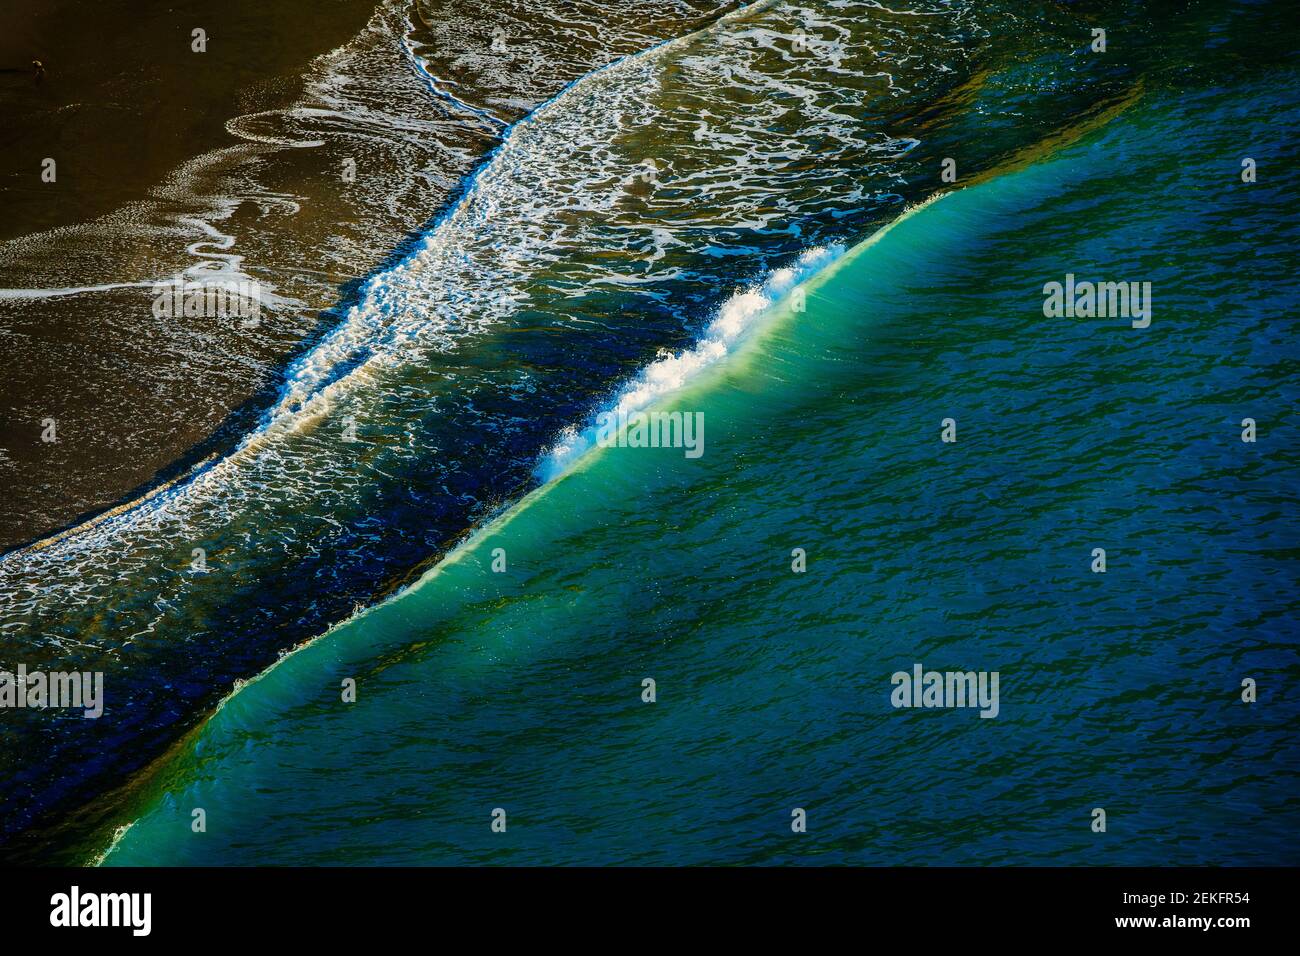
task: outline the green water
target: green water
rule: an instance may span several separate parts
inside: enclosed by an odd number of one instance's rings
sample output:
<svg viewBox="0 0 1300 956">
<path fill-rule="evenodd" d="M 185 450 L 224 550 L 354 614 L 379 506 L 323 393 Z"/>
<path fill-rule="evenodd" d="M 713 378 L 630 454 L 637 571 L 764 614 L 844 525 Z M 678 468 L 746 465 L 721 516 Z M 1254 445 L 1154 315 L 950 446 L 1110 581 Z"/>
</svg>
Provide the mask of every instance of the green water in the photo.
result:
<svg viewBox="0 0 1300 956">
<path fill-rule="evenodd" d="M 806 285 L 807 311 L 779 304 L 744 345 L 660 405 L 705 415 L 705 455 L 692 461 L 678 449 L 598 449 L 479 533 L 409 592 L 333 630 L 233 695 L 200 732 L 143 782 L 109 864 L 396 863 L 1295 863 L 1297 844 L 1296 656 L 1288 619 L 1295 617 L 1295 337 L 1294 96 L 1266 87 L 1150 97 L 1054 156 L 948 195 L 908 216 Z M 972 710 L 894 710 L 889 676 L 918 662 L 930 669 L 999 671 L 1001 713 L 987 721 Z M 1153 282 L 1152 326 L 1139 330 L 1120 318 L 1045 318 L 1042 286 L 1065 277 Z M 1260 157 L 1260 182 L 1239 181 L 1243 142 Z M 1259 681 L 1259 703 L 1238 697 L 1243 676 Z M 1240 441 L 1242 418 L 1258 420 L 1259 442 Z M 808 833 L 791 833 L 792 809 L 807 810 Z M 1108 832 L 1090 830 L 1095 807 L 1107 809 Z M 1106 574 L 1089 570 L 1096 547 L 1107 550 Z M 340 701 L 341 681 L 356 680 L 357 702 Z M 944 418 L 956 420 L 957 442 L 940 441 Z M 494 808 L 507 811 L 506 833 L 489 828 Z M 206 833 L 192 832 L 193 809 L 206 809 Z M 806 551 L 806 572 L 791 571 L 794 548 Z M 506 572 L 491 571 L 495 548 L 505 549 Z M 643 702 L 643 679 L 655 680 L 656 702 Z"/>
</svg>

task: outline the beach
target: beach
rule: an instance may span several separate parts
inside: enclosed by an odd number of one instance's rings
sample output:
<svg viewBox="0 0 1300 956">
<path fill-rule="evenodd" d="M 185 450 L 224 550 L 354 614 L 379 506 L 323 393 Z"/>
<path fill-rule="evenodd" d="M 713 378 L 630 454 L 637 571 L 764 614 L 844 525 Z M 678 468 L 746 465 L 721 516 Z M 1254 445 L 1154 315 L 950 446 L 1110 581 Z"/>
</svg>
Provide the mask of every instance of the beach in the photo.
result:
<svg viewBox="0 0 1300 956">
<path fill-rule="evenodd" d="M 259 5 L 49 5 L 9 16 L 0 53 L 0 341 L 10 362 L 0 384 L 0 568 L 0 669 L 102 676 L 97 715 L 27 706 L 0 713 L 0 857 L 77 865 L 454 864 L 1271 865 L 1296 862 L 1294 431 L 1297 88 L 1282 4 L 1076 5 L 943 2 L 381 3 Z M 981 706 L 923 687 L 927 672 L 968 682 Z M 891 675 L 916 675 L 916 700 L 891 701 Z M 1110 841 L 1088 826 L 1094 808 L 1110 812 Z"/>
</svg>

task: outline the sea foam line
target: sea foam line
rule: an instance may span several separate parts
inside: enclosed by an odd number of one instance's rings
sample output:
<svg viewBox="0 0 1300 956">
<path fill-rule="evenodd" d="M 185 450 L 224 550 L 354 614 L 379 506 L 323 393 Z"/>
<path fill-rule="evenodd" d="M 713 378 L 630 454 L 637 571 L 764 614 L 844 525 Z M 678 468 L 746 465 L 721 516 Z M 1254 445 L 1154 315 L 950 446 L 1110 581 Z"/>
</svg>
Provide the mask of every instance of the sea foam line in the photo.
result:
<svg viewBox="0 0 1300 956">
<path fill-rule="evenodd" d="M 753 331 L 762 317 L 772 312 L 776 303 L 801 283 L 831 264 L 844 253 L 841 245 L 806 249 L 793 265 L 774 270 L 760 283 L 731 297 L 721 308 L 696 345 L 677 354 L 658 358 L 623 388 L 613 403 L 594 415 L 584 429 L 571 425 L 562 431 L 557 441 L 538 464 L 535 473 L 542 481 L 550 481 L 560 476 L 590 449 L 596 440 L 598 421 L 610 416 L 623 420 L 677 390 L 723 359 Z"/>
<path fill-rule="evenodd" d="M 700 29 L 617 58 L 565 84 L 558 92 L 502 131 L 502 139 L 464 183 L 459 199 L 439 216 L 407 256 L 383 272 L 371 276 L 359 287 L 359 300 L 348 309 L 342 321 L 287 368 L 277 399 L 264 414 L 260 429 L 270 429 L 277 420 L 307 411 L 310 406 L 323 406 L 368 364 L 391 353 L 385 351 L 380 336 L 386 330 L 393 280 L 421 269 L 425 258 L 433 254 L 462 221 L 472 220 L 475 205 L 489 196 L 493 180 L 516 147 L 518 134 L 549 116 L 573 92 L 597 78 L 628 67 L 632 63 L 654 58 L 674 46 L 685 44 L 732 21 L 774 5 L 778 0 L 757 0 L 724 14 Z M 437 80 L 425 69 L 431 83 Z M 407 51 L 418 60 L 414 50 Z"/>
</svg>

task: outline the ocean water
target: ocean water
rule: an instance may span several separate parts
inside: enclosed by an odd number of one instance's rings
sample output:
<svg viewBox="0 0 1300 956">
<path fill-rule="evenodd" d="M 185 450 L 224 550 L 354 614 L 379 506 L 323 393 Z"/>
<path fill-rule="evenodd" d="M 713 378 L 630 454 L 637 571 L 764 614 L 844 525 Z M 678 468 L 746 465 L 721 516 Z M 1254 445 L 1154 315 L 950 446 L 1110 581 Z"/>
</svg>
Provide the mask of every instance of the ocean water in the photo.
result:
<svg viewBox="0 0 1300 956">
<path fill-rule="evenodd" d="M 23 852 L 111 863 L 1295 863 L 1296 821 L 1294 338 L 1297 86 L 1279 4 L 1190 4 L 1152 11 L 767 2 L 716 16 L 582 76 L 517 122 L 497 89 L 455 100 L 510 124 L 495 150 L 402 257 L 369 275 L 328 330 L 284 370 L 278 391 L 237 446 L 131 508 L 0 560 L 0 634 L 30 662 L 105 669 L 110 705 L 100 722 L 25 715 L 4 725 L 6 831 Z M 925 668 L 999 672 L 1001 712 L 893 709 L 891 673 Z M 705 450 L 592 447 L 594 415 L 612 407 L 702 413 Z M 1066 278 L 1152 283 L 1152 322 L 1043 315 L 1043 285 Z M 1107 23 L 1110 51 L 1090 52 L 1089 29 Z M 185 573 L 192 547 L 206 548 L 209 572 Z M 956 189 L 939 178 L 942 158 L 958 159 Z M 1259 701 L 1240 701 L 1242 678 L 1258 680 Z M 808 811 L 808 833 L 790 832 L 794 807 Z M 1258 161 L 1258 182 L 1241 182 L 1242 157 Z M 1108 832 L 1090 830 L 1093 807 L 1108 810 Z M 1240 441 L 1244 417 L 1258 421 L 1258 442 Z M 489 829 L 493 809 L 507 811 L 507 833 Z M 1089 570 L 1097 547 L 1107 549 L 1106 574 Z M 356 703 L 339 699 L 344 679 L 357 681 Z M 424 57 L 435 90 L 446 69 Z"/>
<path fill-rule="evenodd" d="M 1295 864 L 1297 851 L 1295 448 L 1294 223 L 1283 182 L 1241 184 L 1236 144 L 1244 134 L 1261 155 L 1284 156 L 1296 105 L 1269 86 L 1235 90 L 1251 107 L 1248 131 L 1204 123 L 1221 94 L 1153 95 L 1069 148 L 917 208 L 806 282 L 807 311 L 793 312 L 786 298 L 753 315 L 726 355 L 647 407 L 704 414 L 705 454 L 690 460 L 678 449 L 594 448 L 481 531 L 402 595 L 334 629 L 240 690 L 155 775 L 107 863 L 926 864 Z M 1041 286 L 1070 270 L 1153 282 L 1152 325 L 1142 330 L 1116 319 L 1044 318 Z M 890 673 L 926 668 L 1000 672 L 1000 714 L 892 708 Z M 1258 443 L 1240 441 L 1241 417 L 1258 420 Z M 1259 681 L 1258 703 L 1239 700 L 1244 676 Z M 807 810 L 808 833 L 790 832 L 793 807 Z M 190 832 L 192 808 L 207 809 L 207 833 Z M 1108 832 L 1091 832 L 1092 808 L 1107 809 Z M 1091 573 L 1092 548 L 1106 548 L 1107 572 Z M 945 417 L 957 420 L 957 442 L 939 440 Z M 791 549 L 806 550 L 807 571 L 791 572 Z M 357 681 L 356 703 L 340 702 L 343 679 Z M 506 833 L 488 827 L 496 807 L 507 811 Z M 642 701 L 643 679 L 656 681 L 656 701 Z M 496 548 L 507 556 L 505 573 L 491 570 Z"/>
</svg>

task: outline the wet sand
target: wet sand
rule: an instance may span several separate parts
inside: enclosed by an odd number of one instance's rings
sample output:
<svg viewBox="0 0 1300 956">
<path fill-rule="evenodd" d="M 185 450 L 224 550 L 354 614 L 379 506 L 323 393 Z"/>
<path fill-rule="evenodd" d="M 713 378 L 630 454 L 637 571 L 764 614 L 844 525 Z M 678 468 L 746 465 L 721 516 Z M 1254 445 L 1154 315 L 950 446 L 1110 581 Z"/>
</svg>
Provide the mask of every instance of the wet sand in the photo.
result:
<svg viewBox="0 0 1300 956">
<path fill-rule="evenodd" d="M 0 67 L 19 71 L 0 74 L 0 203 L 0 240 L 86 221 L 143 197 L 186 159 L 233 141 L 223 124 L 237 114 L 288 105 L 301 90 L 300 78 L 312 58 L 339 45 L 361 29 L 374 4 L 361 0 L 267 4 L 248 0 L 213 5 L 200 2 L 144 3 L 114 0 L 92 3 L 55 0 L 48 2 L 6 5 L 0 11 Z M 57 185 L 41 182 L 41 160 L 47 156 L 57 159 Z M 207 51 L 192 53 L 192 29 L 207 31 Z M 42 60 L 47 73 L 39 83 L 29 65 L 32 59 Z"/>
<path fill-rule="evenodd" d="M 320 162 L 294 150 L 258 156 L 225 126 L 234 117 L 286 108 L 301 96 L 312 61 L 362 31 L 375 6 L 371 0 L 266 4 L 252 0 L 224 4 L 109 1 L 93 4 L 57 2 L 4 6 L 0 17 L 0 135 L 0 289 L 57 289 L 153 281 L 200 264 L 225 240 L 187 252 L 187 245 L 206 239 L 204 222 L 226 236 L 245 231 L 229 252 L 241 255 L 263 209 L 239 209 L 222 225 L 213 216 L 229 212 L 216 199 L 255 167 L 280 164 L 279 181 L 312 179 Z M 255 336 L 227 324 L 161 326 L 151 317 L 152 289 L 135 287 L 40 299 L 0 297 L 0 342 L 10 366 L 0 385 L 0 476 L 11 504 L 0 513 L 0 550 L 22 544 L 127 498 L 164 477 L 172 462 L 202 453 L 200 443 L 243 426 L 237 410 L 254 398 L 320 319 L 309 312 L 326 304 L 323 287 L 338 285 L 334 274 L 288 295 L 304 302 L 307 320 L 271 322 Z M 192 52 L 192 29 L 206 30 L 207 51 Z M 55 159 L 55 182 L 42 182 L 43 159 Z M 56 420 L 56 443 L 41 441 L 47 418 Z M 317 211 L 328 221 L 348 217 L 347 207 Z M 275 268 L 273 260 L 255 264 L 248 255 L 244 268 Z M 41 59 L 46 73 L 39 79 L 28 64 Z M 402 235 L 396 227 L 377 241 L 392 243 Z M 183 169 L 197 157 L 206 156 L 201 168 Z M 254 199 L 276 187 L 250 188 Z"/>
</svg>

